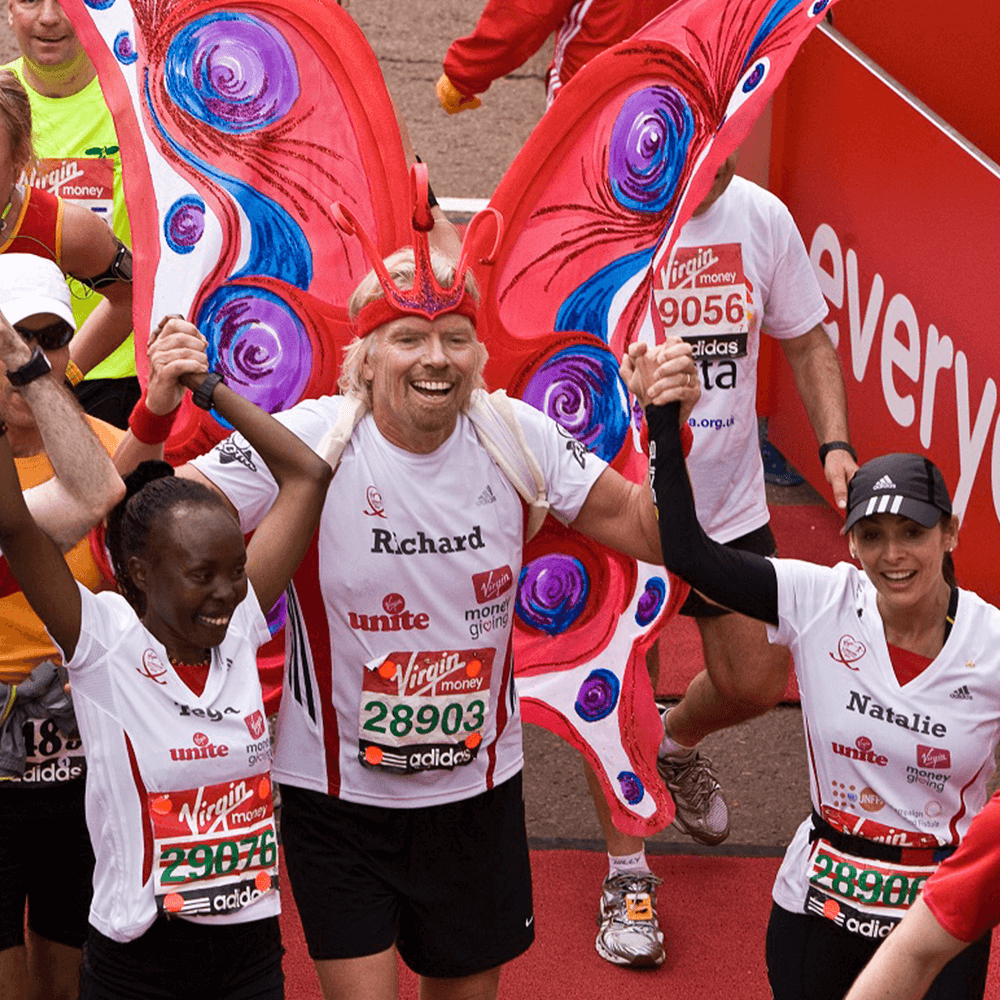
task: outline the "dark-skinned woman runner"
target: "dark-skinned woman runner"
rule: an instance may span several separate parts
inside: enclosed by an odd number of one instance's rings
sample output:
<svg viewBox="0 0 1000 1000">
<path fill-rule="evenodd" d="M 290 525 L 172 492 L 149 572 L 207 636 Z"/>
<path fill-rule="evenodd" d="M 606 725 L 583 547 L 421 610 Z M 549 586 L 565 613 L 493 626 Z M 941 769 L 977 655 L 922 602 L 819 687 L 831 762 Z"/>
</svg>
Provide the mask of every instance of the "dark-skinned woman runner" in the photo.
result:
<svg viewBox="0 0 1000 1000">
<path fill-rule="evenodd" d="M 0 439 L 0 545 L 30 602 L 64 655 L 88 762 L 87 819 L 97 858 L 90 933 L 85 950 L 81 997 L 93 1000 L 210 996 L 232 1000 L 276 1000 L 284 995 L 280 945 L 277 856 L 269 773 L 271 752 L 256 668 L 256 650 L 269 636 L 264 613 L 279 598 L 313 534 L 332 472 L 327 464 L 272 418 L 220 383 L 214 374 L 181 376 L 200 405 L 211 406 L 250 440 L 278 483 L 278 498 L 247 547 L 233 515 L 211 490 L 172 477 L 148 479 L 168 466 L 141 466 L 135 475 L 142 487 L 111 514 L 108 543 L 123 594 L 92 595 L 75 584 L 58 549 L 36 525 L 22 502 L 6 438 Z M 194 328 L 174 318 L 162 331 Z M 179 961 L 182 955 L 198 955 L 198 962 Z"/>
</svg>

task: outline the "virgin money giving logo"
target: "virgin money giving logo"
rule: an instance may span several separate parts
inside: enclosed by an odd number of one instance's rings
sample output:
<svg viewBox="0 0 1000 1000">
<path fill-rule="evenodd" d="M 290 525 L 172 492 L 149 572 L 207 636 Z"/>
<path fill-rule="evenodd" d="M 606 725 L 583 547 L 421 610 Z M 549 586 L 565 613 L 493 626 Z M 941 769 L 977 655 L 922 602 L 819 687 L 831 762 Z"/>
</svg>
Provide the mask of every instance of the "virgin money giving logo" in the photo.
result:
<svg viewBox="0 0 1000 1000">
<path fill-rule="evenodd" d="M 859 667 L 851 665 L 866 655 L 867 649 L 865 644 L 849 635 L 844 635 L 839 639 L 837 655 L 831 651 L 830 655 L 833 660 L 841 663 L 849 669 L 858 671 Z"/>
<path fill-rule="evenodd" d="M 263 713 L 258 709 L 251 714 L 244 717 L 245 723 L 252 738 L 256 740 L 261 738 L 265 729 L 265 721 Z"/>
<path fill-rule="evenodd" d="M 918 744 L 916 751 L 917 759 L 917 766 L 926 770 L 945 770 L 951 768 L 951 758 L 949 749 L 937 748 Z"/>
<path fill-rule="evenodd" d="M 513 574 L 508 564 L 503 566 L 483 573 L 473 574 L 472 579 L 478 605 L 493 602 L 511 588 L 513 584 Z"/>
</svg>

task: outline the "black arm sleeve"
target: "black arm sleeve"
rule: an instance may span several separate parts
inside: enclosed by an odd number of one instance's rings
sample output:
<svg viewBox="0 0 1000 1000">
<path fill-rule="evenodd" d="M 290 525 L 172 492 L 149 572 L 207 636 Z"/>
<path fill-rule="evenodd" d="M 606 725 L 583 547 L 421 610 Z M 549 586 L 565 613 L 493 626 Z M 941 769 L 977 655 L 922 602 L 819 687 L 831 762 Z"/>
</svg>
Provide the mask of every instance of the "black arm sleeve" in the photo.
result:
<svg viewBox="0 0 1000 1000">
<path fill-rule="evenodd" d="M 648 406 L 645 411 L 649 430 L 651 476 L 665 566 L 709 599 L 729 609 L 773 625 L 778 625 L 777 576 L 769 559 L 756 554 L 732 549 L 711 540 L 698 522 L 693 494 L 685 463 L 679 429 L 679 403 L 672 403 L 665 406 Z"/>
</svg>

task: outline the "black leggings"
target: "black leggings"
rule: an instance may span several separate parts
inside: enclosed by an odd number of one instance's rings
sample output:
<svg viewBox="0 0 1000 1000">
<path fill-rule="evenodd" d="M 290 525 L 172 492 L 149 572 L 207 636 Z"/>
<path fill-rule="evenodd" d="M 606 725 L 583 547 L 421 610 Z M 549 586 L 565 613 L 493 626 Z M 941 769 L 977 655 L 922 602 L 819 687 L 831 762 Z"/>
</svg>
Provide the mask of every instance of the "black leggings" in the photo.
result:
<svg viewBox="0 0 1000 1000">
<path fill-rule="evenodd" d="M 284 1000 L 284 983 L 279 923 L 277 916 L 239 924 L 209 925 L 181 919 L 159 917 L 141 937 L 125 943 L 116 942 L 99 933 L 92 925 L 84 948 L 80 1000 L 270 1000 Z"/>
<path fill-rule="evenodd" d="M 768 925 L 766 941 L 766 958 L 769 980 L 774 1000 L 842 1000 L 857 976 L 874 953 L 880 943 L 854 934 L 821 917 L 790 912 L 774 904 Z M 945 966 L 926 994 L 925 1000 L 983 1000 L 989 962 L 991 934 L 987 934 L 969 946 Z"/>
</svg>

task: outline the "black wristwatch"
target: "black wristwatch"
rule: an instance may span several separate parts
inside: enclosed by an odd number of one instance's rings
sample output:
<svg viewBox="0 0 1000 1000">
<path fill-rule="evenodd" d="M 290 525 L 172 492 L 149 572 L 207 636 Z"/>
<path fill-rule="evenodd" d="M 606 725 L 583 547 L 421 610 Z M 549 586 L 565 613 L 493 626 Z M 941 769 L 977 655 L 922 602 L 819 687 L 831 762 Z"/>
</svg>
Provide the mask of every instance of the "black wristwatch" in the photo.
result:
<svg viewBox="0 0 1000 1000">
<path fill-rule="evenodd" d="M 223 376 L 216 372 L 209 372 L 201 384 L 192 396 L 193 403 L 200 408 L 207 411 L 212 408 L 212 398 L 214 391 L 218 384 L 224 382 Z"/>
<path fill-rule="evenodd" d="M 819 446 L 819 458 L 821 466 L 825 466 L 825 459 L 830 451 L 839 450 L 844 450 L 849 454 L 855 463 L 857 462 L 857 453 L 850 443 L 843 441 L 830 441 Z"/>
<path fill-rule="evenodd" d="M 6 372 L 7 378 L 11 384 L 17 387 L 22 387 L 47 374 L 52 370 L 50 362 L 44 352 L 36 346 L 29 361 L 17 370 Z"/>
</svg>

